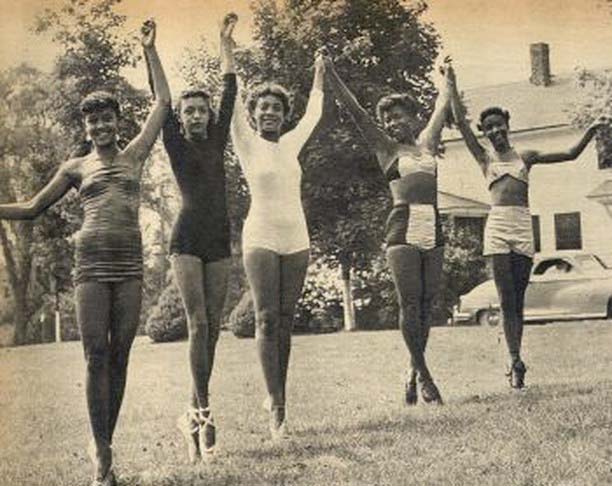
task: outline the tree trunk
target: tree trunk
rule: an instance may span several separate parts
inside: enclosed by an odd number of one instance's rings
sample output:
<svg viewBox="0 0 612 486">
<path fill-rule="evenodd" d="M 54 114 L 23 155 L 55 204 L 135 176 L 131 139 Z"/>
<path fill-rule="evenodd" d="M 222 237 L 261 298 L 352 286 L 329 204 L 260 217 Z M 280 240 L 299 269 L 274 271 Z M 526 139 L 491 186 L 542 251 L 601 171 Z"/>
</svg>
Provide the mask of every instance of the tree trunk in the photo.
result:
<svg viewBox="0 0 612 486">
<path fill-rule="evenodd" d="M 27 340 L 28 310 L 26 296 L 24 292 L 18 291 L 14 293 L 15 312 L 14 321 L 14 340 L 13 344 L 16 346 L 27 344 Z"/>
<path fill-rule="evenodd" d="M 0 243 L 1 243 L 9 281 L 13 295 L 15 307 L 14 327 L 14 345 L 22 345 L 27 343 L 27 329 L 29 312 L 28 299 L 27 301 L 32 259 L 28 251 L 24 251 L 19 267 L 14 256 L 17 252 L 13 247 L 3 225 L 0 221 Z M 18 242 L 19 246 L 29 250 L 32 237 L 32 231 L 31 226 L 23 225 L 22 231 L 16 233 L 24 240 Z"/>
<path fill-rule="evenodd" d="M 352 296 L 351 273 L 351 267 L 349 263 L 340 263 L 342 283 L 343 308 L 344 310 L 344 329 L 347 331 L 352 331 L 357 329 L 355 317 L 355 310 Z"/>
</svg>

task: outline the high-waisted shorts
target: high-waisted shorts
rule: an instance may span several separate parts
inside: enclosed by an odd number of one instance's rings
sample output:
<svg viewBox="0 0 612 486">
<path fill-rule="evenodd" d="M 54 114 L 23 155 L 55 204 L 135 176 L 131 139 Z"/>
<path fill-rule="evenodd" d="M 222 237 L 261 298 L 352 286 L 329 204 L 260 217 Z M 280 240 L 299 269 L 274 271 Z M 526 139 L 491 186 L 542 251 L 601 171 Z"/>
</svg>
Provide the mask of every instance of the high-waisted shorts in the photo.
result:
<svg viewBox="0 0 612 486">
<path fill-rule="evenodd" d="M 504 254 L 513 252 L 532 257 L 534 253 L 534 246 L 531 214 L 528 207 L 520 206 L 493 206 L 490 211 L 486 222 L 484 238 L 484 255 Z"/>
<path fill-rule="evenodd" d="M 439 215 L 435 206 L 428 204 L 413 204 L 409 205 L 396 205 L 391 211 L 387 219 L 385 230 L 385 242 L 387 247 L 398 245 L 410 245 L 423 250 L 428 250 L 443 245 L 441 226 Z"/>
</svg>

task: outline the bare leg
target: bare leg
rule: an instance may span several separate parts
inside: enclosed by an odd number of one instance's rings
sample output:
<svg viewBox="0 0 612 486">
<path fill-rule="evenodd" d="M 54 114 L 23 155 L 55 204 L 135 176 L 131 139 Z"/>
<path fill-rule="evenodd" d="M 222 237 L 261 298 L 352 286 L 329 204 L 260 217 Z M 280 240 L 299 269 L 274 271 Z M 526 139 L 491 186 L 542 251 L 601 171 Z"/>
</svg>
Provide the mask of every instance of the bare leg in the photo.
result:
<svg viewBox="0 0 612 486">
<path fill-rule="evenodd" d="M 257 248 L 245 252 L 244 257 L 245 270 L 253 298 L 256 322 L 256 340 L 259 357 L 263 372 L 266 386 L 272 407 L 283 406 L 283 391 L 282 387 L 279 350 L 280 304 L 279 300 L 280 288 L 280 256 L 273 251 Z"/>
<path fill-rule="evenodd" d="M 426 251 L 423 257 L 423 284 L 422 319 L 422 351 L 425 353 L 430 330 L 435 318 L 440 315 L 442 303 L 442 296 L 440 290 L 442 275 L 444 252 L 443 246 Z"/>
<path fill-rule="evenodd" d="M 524 306 L 525 294 L 529 281 L 533 260 L 527 256 L 515 253 L 511 253 L 511 262 L 515 287 L 515 292 L 517 300 L 517 318 L 519 325 L 518 336 L 519 346 L 519 350 L 521 349 L 524 321 Z"/>
<path fill-rule="evenodd" d="M 192 377 L 192 391 L 191 396 L 192 406 L 197 409 L 208 407 L 208 377 L 210 376 L 208 352 L 209 325 L 207 317 L 204 287 L 204 271 L 202 262 L 200 258 L 192 255 L 177 255 L 171 259 L 176 283 L 182 299 L 187 319 L 189 338 L 189 359 Z"/>
<path fill-rule="evenodd" d="M 207 318 L 209 325 L 208 340 L 207 344 L 208 370 L 207 385 L 213 369 L 216 346 L 219 336 L 224 307 L 227 291 L 228 278 L 230 265 L 230 259 L 226 258 L 218 261 L 206 263 L 204 273 L 204 287 L 207 300 Z"/>
<path fill-rule="evenodd" d="M 301 295 L 304 282 L 308 266 L 309 255 L 309 251 L 305 250 L 294 254 L 282 256 L 280 268 L 280 317 L 279 340 L 279 352 L 281 376 L 282 394 L 282 405 L 286 404 L 286 387 L 287 377 L 291 347 L 291 337 L 296 305 Z"/>
<path fill-rule="evenodd" d="M 110 419 L 110 384 L 109 380 L 110 352 L 109 337 L 111 314 L 111 290 L 109 285 L 96 282 L 84 282 L 77 285 L 75 293 L 77 321 L 80 329 L 86 363 L 86 394 L 89 418 L 96 450 L 95 476 L 102 479 L 111 467 L 112 461 L 110 446 L 111 434 L 109 429 Z"/>
<path fill-rule="evenodd" d="M 510 254 L 497 254 L 492 256 L 493 260 L 493 268 L 494 278 L 498 293 L 502 312 L 504 332 L 507 346 L 512 362 L 520 360 L 520 335 L 516 292 L 511 263 Z"/>
<path fill-rule="evenodd" d="M 400 310 L 399 315 L 399 322 L 400 328 L 411 357 L 411 364 L 413 368 L 421 377 L 430 378 L 430 374 L 426 364 L 422 348 L 424 340 L 421 322 L 421 306 L 423 294 L 423 286 L 421 256 L 418 249 L 403 245 L 397 245 L 387 248 L 387 258 L 395 285 Z"/>
<path fill-rule="evenodd" d="M 110 405 L 109 430 L 111 443 L 124 395 L 130 350 L 139 325 L 142 296 L 142 282 L 138 280 L 129 280 L 129 281 L 113 284 L 110 335 Z"/>
</svg>

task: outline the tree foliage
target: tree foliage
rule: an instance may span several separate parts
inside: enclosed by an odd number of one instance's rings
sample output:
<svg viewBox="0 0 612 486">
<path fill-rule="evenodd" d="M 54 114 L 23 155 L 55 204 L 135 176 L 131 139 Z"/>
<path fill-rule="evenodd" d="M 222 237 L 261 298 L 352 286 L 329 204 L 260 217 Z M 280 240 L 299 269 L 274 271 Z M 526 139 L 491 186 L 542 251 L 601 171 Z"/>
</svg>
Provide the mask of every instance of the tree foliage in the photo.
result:
<svg viewBox="0 0 612 486">
<path fill-rule="evenodd" d="M 575 72 L 575 81 L 580 91 L 580 96 L 566 108 L 572 124 L 582 130 L 602 116 L 612 117 L 612 71 L 608 70 L 595 72 L 582 69 Z M 612 168 L 612 126 L 606 130 L 599 130 L 596 137 L 596 146 L 599 162 L 601 168 Z"/>
<path fill-rule="evenodd" d="M 241 67 L 249 84 L 265 80 L 275 80 L 293 90 L 295 108 L 298 115 L 303 113 L 312 80 L 314 54 L 319 47 L 326 46 L 334 60 L 339 73 L 374 118 L 374 105 L 381 96 L 394 92 L 407 92 L 420 101 L 422 106 L 421 119 L 426 120 L 431 110 L 435 91 L 429 76 L 440 44 L 439 37 L 432 26 L 424 22 L 421 18 L 427 7 L 423 1 L 411 4 L 395 0 L 373 2 L 362 0 L 327 0 L 291 1 L 259 0 L 253 3 L 255 48 L 251 50 L 250 62 L 242 62 Z M 389 199 L 387 186 L 370 149 L 361 138 L 349 117 L 331 101 L 331 96 L 327 99 L 324 118 L 319 128 L 319 136 L 313 139 L 303 153 L 305 204 L 315 250 L 326 255 L 333 255 L 339 263 L 360 266 L 367 264 L 371 255 L 379 251 Z"/>
<path fill-rule="evenodd" d="M 0 192 L 3 196 L 3 203 L 27 200 L 44 185 L 57 169 L 63 147 L 53 112 L 48 101 L 54 83 L 50 77 L 29 66 L 23 65 L 0 73 L 0 186 Z M 29 221 L 15 221 L 0 223 L 0 236 L 5 264 L 15 304 L 15 344 L 24 344 L 27 340 L 27 323 L 41 301 L 43 292 L 48 286 L 48 280 L 42 279 L 37 269 L 45 269 L 54 273 L 63 281 L 68 279 L 69 265 L 64 267 L 59 259 L 52 265 L 46 257 L 69 253 L 69 245 L 65 239 L 69 223 L 61 209 L 55 208 L 37 220 L 35 224 Z"/>
<path fill-rule="evenodd" d="M 149 97 L 145 90 L 136 90 L 122 74 L 124 68 L 134 66 L 141 57 L 134 38 L 124 32 L 125 17 L 115 10 L 121 0 L 65 0 L 62 4 L 46 9 L 38 16 L 34 28 L 35 33 L 48 36 L 61 48 L 50 75 L 43 75 L 34 69 L 26 67 L 5 71 L 0 78 L 2 122 L 2 191 L 8 201 L 25 201 L 39 191 L 57 169 L 58 165 L 76 151 L 83 152 L 84 133 L 79 108 L 82 98 L 92 91 L 102 89 L 118 96 L 122 111 L 119 127 L 123 145 L 137 133 L 149 104 Z M 69 236 L 81 225 L 81 214 L 73 191 L 42 216 L 34 223 L 11 223 L 0 228 L 0 235 L 17 309 L 15 338 L 17 345 L 25 341 L 25 322 L 42 303 L 44 294 L 50 294 L 58 282 L 60 290 L 69 288 L 72 249 Z M 144 181 L 143 186 L 143 201 L 157 211 L 155 184 Z M 20 306 L 20 300 L 28 303 Z"/>
</svg>

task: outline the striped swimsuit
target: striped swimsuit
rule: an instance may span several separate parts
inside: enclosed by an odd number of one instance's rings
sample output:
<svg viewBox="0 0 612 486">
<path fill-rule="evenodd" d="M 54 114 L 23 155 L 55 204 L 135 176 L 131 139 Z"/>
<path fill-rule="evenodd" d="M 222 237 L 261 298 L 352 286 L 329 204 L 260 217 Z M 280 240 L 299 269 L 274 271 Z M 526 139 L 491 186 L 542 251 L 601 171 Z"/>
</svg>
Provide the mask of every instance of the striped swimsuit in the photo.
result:
<svg viewBox="0 0 612 486">
<path fill-rule="evenodd" d="M 75 269 L 75 284 L 86 281 L 115 282 L 133 279 L 142 279 L 143 271 L 142 244 L 139 222 L 140 188 L 140 172 L 119 155 L 110 162 L 104 162 L 95 157 L 90 157 L 84 162 L 80 176 L 79 193 L 84 214 L 84 222 L 76 236 Z"/>
</svg>

